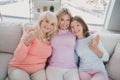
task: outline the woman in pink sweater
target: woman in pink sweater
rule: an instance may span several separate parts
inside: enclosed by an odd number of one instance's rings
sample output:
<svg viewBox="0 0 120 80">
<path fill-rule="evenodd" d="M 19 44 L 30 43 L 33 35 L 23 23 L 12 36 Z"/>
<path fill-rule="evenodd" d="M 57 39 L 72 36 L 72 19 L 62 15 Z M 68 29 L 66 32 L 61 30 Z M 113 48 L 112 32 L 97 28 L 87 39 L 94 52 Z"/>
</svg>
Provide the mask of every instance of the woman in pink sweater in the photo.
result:
<svg viewBox="0 0 120 80">
<path fill-rule="evenodd" d="M 51 36 L 56 32 L 57 28 L 57 19 L 56 15 L 51 12 L 45 12 L 41 14 L 37 23 L 32 29 L 28 29 L 23 35 L 21 39 L 19 44 L 14 53 L 13 59 L 11 60 L 9 64 L 8 75 L 10 79 L 11 80 L 46 80 L 45 70 L 44 70 L 46 63 L 47 58 L 51 55 L 52 51 L 52 49 L 50 43 Z"/>
</svg>

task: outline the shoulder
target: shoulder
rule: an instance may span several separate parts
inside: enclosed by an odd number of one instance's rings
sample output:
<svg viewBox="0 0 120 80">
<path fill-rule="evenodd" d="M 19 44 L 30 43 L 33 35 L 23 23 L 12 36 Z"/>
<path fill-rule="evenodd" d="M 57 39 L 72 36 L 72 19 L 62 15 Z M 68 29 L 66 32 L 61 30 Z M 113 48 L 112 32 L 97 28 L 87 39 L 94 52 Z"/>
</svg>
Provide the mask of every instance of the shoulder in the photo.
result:
<svg viewBox="0 0 120 80">
<path fill-rule="evenodd" d="M 99 36 L 98 32 L 94 32 L 96 33 L 91 33 L 90 35 L 92 38 L 99 37 Z"/>
<path fill-rule="evenodd" d="M 69 35 L 76 39 L 76 36 L 70 31 L 69 30 Z"/>
</svg>

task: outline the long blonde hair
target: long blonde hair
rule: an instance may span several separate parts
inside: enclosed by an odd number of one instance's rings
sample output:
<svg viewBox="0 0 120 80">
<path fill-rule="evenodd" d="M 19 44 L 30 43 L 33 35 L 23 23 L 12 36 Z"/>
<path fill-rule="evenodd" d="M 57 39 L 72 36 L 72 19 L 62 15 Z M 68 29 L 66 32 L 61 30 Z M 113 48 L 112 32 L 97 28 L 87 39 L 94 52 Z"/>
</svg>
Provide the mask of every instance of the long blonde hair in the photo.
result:
<svg viewBox="0 0 120 80">
<path fill-rule="evenodd" d="M 39 17 L 38 15 L 39 18 L 35 25 L 36 30 L 37 29 L 39 40 L 40 38 L 43 42 L 44 41 L 43 34 L 43 33 L 40 26 L 42 21 L 46 18 L 49 19 L 53 19 L 51 20 L 55 22 L 55 24 L 54 29 L 46 34 L 46 40 L 50 42 L 51 37 L 55 34 L 58 29 L 57 23 L 58 23 L 57 17 L 56 16 L 53 12 L 47 11 L 46 12 L 40 13 Z"/>
</svg>

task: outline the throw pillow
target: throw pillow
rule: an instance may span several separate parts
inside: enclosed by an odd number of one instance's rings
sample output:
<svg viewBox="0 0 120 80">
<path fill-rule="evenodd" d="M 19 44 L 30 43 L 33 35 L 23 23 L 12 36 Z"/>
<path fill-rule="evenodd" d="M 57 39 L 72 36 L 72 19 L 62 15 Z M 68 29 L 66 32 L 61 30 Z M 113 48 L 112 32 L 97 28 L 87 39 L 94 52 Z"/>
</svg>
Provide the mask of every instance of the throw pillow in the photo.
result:
<svg viewBox="0 0 120 80">
<path fill-rule="evenodd" d="M 114 80 L 120 80 L 120 42 L 118 42 L 116 46 L 113 54 L 110 60 L 106 65 L 107 70 L 110 77 Z"/>
</svg>

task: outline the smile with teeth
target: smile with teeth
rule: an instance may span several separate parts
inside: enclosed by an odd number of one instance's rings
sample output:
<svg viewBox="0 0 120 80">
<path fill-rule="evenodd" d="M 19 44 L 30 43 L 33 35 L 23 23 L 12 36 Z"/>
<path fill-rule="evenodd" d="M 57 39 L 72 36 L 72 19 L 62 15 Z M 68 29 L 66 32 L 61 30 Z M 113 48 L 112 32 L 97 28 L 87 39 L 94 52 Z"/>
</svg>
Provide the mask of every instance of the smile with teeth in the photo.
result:
<svg viewBox="0 0 120 80">
<path fill-rule="evenodd" d="M 43 27 L 47 30 L 49 30 L 51 29 L 47 26 Z"/>
<path fill-rule="evenodd" d="M 80 31 L 81 30 L 77 30 L 73 32 L 76 34 L 80 32 Z"/>
<path fill-rule="evenodd" d="M 66 24 L 62 25 L 63 27 L 67 27 L 69 25 L 64 25 Z"/>
<path fill-rule="evenodd" d="M 64 26 L 62 27 L 66 27 L 68 26 Z"/>
</svg>

